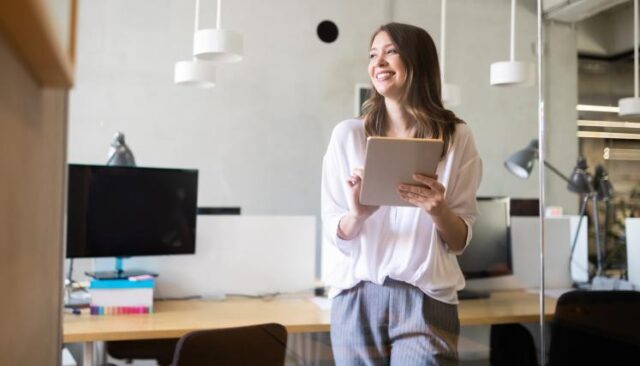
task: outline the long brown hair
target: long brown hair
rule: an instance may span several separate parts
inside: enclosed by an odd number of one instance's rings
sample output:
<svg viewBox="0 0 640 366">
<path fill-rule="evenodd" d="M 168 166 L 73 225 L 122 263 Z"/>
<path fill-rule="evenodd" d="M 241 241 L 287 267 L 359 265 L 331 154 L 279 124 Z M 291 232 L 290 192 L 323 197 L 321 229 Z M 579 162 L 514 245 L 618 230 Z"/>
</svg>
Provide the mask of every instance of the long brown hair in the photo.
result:
<svg viewBox="0 0 640 366">
<path fill-rule="evenodd" d="M 441 156 L 444 157 L 449 148 L 455 132 L 455 124 L 463 123 L 452 111 L 445 109 L 442 103 L 440 71 L 436 48 L 432 38 L 424 29 L 412 25 L 397 23 L 387 23 L 376 30 L 371 38 L 370 47 L 378 33 L 385 32 L 389 35 L 407 71 L 407 78 L 402 99 L 406 112 L 416 121 L 414 138 L 442 138 L 445 148 Z M 367 136 L 385 136 L 389 124 L 383 97 L 373 87 L 370 96 L 363 106 L 362 116 Z"/>
</svg>

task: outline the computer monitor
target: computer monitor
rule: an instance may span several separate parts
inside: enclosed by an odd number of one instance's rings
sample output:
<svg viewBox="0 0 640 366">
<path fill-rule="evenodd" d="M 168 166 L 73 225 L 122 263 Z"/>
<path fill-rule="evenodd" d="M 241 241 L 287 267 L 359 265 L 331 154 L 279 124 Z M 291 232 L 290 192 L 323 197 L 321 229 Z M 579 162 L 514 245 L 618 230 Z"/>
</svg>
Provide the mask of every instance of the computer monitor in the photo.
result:
<svg viewBox="0 0 640 366">
<path fill-rule="evenodd" d="M 472 228 L 472 238 L 470 243 L 463 254 L 457 257 L 461 269 L 466 279 L 488 278 L 513 274 L 511 246 L 510 223 L 510 199 L 506 197 L 478 197 L 479 214 Z M 475 293 L 461 292 L 458 297 L 486 297 L 489 293 Z"/>
<path fill-rule="evenodd" d="M 150 168 L 70 164 L 68 176 L 67 243 L 67 258 L 90 257 L 121 257 L 181 254 L 195 254 L 198 171 L 185 169 Z"/>
</svg>

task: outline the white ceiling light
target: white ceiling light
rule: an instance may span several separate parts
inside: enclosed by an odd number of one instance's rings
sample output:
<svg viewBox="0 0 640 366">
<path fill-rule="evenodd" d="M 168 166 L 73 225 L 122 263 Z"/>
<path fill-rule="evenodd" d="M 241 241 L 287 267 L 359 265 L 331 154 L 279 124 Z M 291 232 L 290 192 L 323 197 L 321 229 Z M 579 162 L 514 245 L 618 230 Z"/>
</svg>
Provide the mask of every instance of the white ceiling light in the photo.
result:
<svg viewBox="0 0 640 366">
<path fill-rule="evenodd" d="M 440 54 L 440 63 L 442 90 L 442 101 L 445 107 L 455 107 L 461 103 L 461 95 L 459 86 L 454 84 L 447 84 L 445 81 L 445 60 L 446 42 L 445 44 L 446 36 L 446 0 L 441 0 L 441 35 L 440 43 L 441 47 Z"/>
<path fill-rule="evenodd" d="M 195 58 L 208 60 L 220 63 L 228 63 L 242 61 L 243 41 L 243 36 L 233 31 L 221 29 L 221 14 L 222 0 L 217 0 L 217 16 L 215 29 L 196 29 L 194 36 L 194 46 L 193 50 Z"/>
<path fill-rule="evenodd" d="M 577 111 L 598 112 L 614 113 L 618 113 L 619 112 L 619 108 L 618 107 L 608 106 L 594 105 L 590 105 L 578 104 L 576 108 Z"/>
<path fill-rule="evenodd" d="M 533 85 L 534 75 L 534 71 L 533 64 L 527 62 L 515 61 L 515 20 L 516 0 L 511 0 L 511 15 L 510 38 L 510 60 L 492 63 L 490 69 L 490 84 L 496 86 L 529 86 Z"/>
<path fill-rule="evenodd" d="M 215 68 L 213 63 L 209 61 L 202 61 L 195 59 L 191 61 L 180 61 L 175 64 L 174 71 L 174 80 L 175 84 L 190 86 L 196 86 L 204 88 L 211 88 L 215 86 Z"/>
<path fill-rule="evenodd" d="M 215 67 L 213 62 L 204 60 L 197 60 L 195 57 L 191 60 L 177 62 L 174 67 L 174 83 L 179 85 L 194 86 L 205 88 L 210 88 L 215 86 Z M 199 0 L 196 0 L 195 18 L 194 27 L 194 32 L 197 33 L 199 26 Z"/>
<path fill-rule="evenodd" d="M 634 0 L 634 41 L 633 45 L 634 53 L 634 97 L 623 98 L 619 100 L 619 116 L 640 116 L 639 80 L 638 47 L 638 0 Z"/>
</svg>

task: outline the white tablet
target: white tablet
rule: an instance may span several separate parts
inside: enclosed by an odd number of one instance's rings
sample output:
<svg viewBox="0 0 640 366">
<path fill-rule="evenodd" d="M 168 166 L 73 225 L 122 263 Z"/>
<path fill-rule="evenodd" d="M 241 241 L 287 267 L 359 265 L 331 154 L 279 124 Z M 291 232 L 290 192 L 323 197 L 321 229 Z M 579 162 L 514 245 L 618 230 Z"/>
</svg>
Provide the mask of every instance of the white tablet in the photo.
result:
<svg viewBox="0 0 640 366">
<path fill-rule="evenodd" d="M 413 173 L 417 173 L 433 177 L 436 175 L 436 171 L 443 149 L 443 141 L 438 139 L 393 138 L 389 137 L 369 137 L 367 141 L 364 171 L 360 197 L 360 202 L 365 205 L 384 206 L 414 206 L 402 199 L 397 191 L 397 186 L 401 183 L 416 185 L 420 184 L 412 178 Z"/>
</svg>

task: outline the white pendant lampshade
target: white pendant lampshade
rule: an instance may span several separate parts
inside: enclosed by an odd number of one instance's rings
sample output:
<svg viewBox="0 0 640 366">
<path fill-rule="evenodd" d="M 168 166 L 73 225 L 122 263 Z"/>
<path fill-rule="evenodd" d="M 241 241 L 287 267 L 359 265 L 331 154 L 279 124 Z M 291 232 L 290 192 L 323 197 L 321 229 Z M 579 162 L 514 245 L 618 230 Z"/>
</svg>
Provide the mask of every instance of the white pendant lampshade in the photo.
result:
<svg viewBox="0 0 640 366">
<path fill-rule="evenodd" d="M 619 100 L 619 116 L 640 116 L 639 80 L 638 47 L 639 47 L 638 40 L 638 0 L 634 0 L 634 42 L 633 46 L 634 52 L 634 97 L 623 98 Z"/>
<path fill-rule="evenodd" d="M 512 85 L 527 86 L 531 86 L 533 82 L 535 73 L 533 64 L 527 62 L 515 61 L 499 61 L 491 64 L 490 71 L 490 84 L 496 86 L 508 86 Z"/>
<path fill-rule="evenodd" d="M 193 47 L 194 53 L 194 57 L 219 63 L 229 63 L 242 61 L 243 39 L 240 34 L 228 30 L 218 29 L 202 29 L 197 31 L 194 36 L 194 43 Z"/>
<path fill-rule="evenodd" d="M 243 44 L 243 36 L 233 31 L 221 29 L 221 8 L 222 0 L 217 0 L 217 20 L 215 29 L 196 29 L 194 36 L 194 43 L 193 47 L 194 57 L 201 59 L 209 60 L 218 63 L 228 63 L 237 62 L 242 60 Z"/>
<path fill-rule="evenodd" d="M 442 102 L 446 109 L 447 108 L 454 107 L 460 105 L 461 101 L 461 93 L 460 88 L 457 84 L 446 83 L 445 78 L 446 42 L 446 0 L 441 0 L 441 35 L 440 43 L 441 47 L 440 54 L 440 68 L 442 88 Z"/>
<path fill-rule="evenodd" d="M 194 55 L 193 60 L 187 61 L 180 61 L 175 64 L 174 71 L 174 80 L 175 84 L 196 86 L 204 88 L 211 88 L 215 86 L 216 77 L 215 64 L 223 62 L 236 62 L 242 60 L 242 36 L 231 31 L 220 29 L 221 21 L 221 0 L 218 0 L 217 24 L 216 29 L 199 29 L 199 17 L 200 1 L 196 0 L 193 51 Z"/>
<path fill-rule="evenodd" d="M 216 75 L 214 63 L 207 61 L 193 60 L 191 61 L 180 61 L 175 64 L 174 71 L 174 83 L 179 85 L 196 86 L 204 88 L 211 88 L 215 86 Z"/>
<path fill-rule="evenodd" d="M 627 98 L 619 99 L 619 116 L 640 116 L 640 98 L 636 97 L 631 97 Z"/>
<path fill-rule="evenodd" d="M 497 62 L 491 64 L 490 73 L 490 84 L 494 86 L 529 86 L 533 85 L 535 73 L 533 64 L 527 62 L 515 61 L 515 18 L 516 0 L 511 0 L 511 16 L 510 39 L 510 60 Z"/>
</svg>

